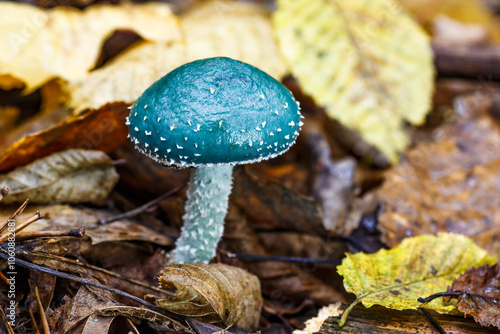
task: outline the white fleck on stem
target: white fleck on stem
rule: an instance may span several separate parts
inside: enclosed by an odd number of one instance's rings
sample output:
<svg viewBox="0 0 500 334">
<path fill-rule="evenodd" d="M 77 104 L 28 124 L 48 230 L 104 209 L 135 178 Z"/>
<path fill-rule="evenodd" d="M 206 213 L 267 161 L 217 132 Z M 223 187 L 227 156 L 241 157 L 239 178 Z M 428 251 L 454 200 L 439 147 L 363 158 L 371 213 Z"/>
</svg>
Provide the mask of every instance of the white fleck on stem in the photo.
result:
<svg viewBox="0 0 500 334">
<path fill-rule="evenodd" d="M 186 212 L 183 217 L 184 224 L 181 230 L 181 236 L 177 239 L 176 244 L 171 261 L 173 263 L 195 263 L 200 262 L 207 263 L 216 255 L 216 248 L 223 234 L 224 226 L 224 221 L 228 207 L 228 199 L 231 191 L 233 165 L 220 165 L 209 167 L 199 167 L 191 171 L 190 184 L 187 194 L 187 200 L 185 208 Z"/>
</svg>

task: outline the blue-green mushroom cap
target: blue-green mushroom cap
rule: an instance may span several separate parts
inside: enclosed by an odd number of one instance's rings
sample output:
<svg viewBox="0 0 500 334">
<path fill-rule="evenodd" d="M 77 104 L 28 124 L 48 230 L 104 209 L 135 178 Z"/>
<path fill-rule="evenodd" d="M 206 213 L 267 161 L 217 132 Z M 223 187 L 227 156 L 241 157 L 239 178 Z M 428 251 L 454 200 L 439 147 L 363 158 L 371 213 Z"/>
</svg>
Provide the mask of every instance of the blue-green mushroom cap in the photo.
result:
<svg viewBox="0 0 500 334">
<path fill-rule="evenodd" d="M 133 105 L 127 122 L 131 139 L 139 150 L 160 163 L 182 167 L 209 166 L 215 164 L 246 164 L 272 158 L 285 152 L 294 144 L 302 125 L 300 109 L 291 92 L 279 82 L 264 72 L 248 64 L 225 57 L 218 57 L 194 61 L 181 66 L 169 73 L 149 87 L 137 100 Z"/>
</svg>

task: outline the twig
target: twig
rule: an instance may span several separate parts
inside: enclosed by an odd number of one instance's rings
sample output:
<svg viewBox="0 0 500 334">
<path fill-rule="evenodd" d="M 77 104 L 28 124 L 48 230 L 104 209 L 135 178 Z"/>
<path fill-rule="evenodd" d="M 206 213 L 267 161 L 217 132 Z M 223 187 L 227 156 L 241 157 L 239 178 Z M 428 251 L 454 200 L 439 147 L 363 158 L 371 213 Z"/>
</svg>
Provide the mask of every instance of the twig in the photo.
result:
<svg viewBox="0 0 500 334">
<path fill-rule="evenodd" d="M 134 209 L 124 213 L 111 217 L 99 220 L 101 224 L 107 224 L 119 220 L 133 217 L 139 214 L 156 205 L 160 202 L 176 193 L 184 188 L 188 184 L 186 183 L 183 184 L 164 194 L 155 199 L 148 202 Z"/>
<path fill-rule="evenodd" d="M 439 323 L 434 317 L 427 309 L 423 308 L 419 308 L 419 309 L 424 315 L 428 320 L 436 329 L 440 334 L 446 334 L 446 333 Z"/>
<path fill-rule="evenodd" d="M 81 238 L 85 235 L 85 229 L 82 227 L 78 228 L 67 231 L 40 231 L 24 232 L 21 234 L 16 236 L 16 240 L 23 240 L 36 238 L 49 237 L 67 237 L 65 236 Z"/>
<path fill-rule="evenodd" d="M 13 329 L 8 320 L 3 307 L 0 307 L 0 315 L 8 332 L 8 334 L 15 334 L 14 330 Z"/>
<path fill-rule="evenodd" d="M 43 216 L 38 210 L 35 215 L 23 223 L 19 225 L 15 228 L 14 234 L 18 233 L 19 232 L 34 222 L 38 220 L 43 218 Z M 1 236 L 0 237 L 0 243 L 3 242 L 5 242 L 8 238 L 10 233 L 6 233 Z"/>
<path fill-rule="evenodd" d="M 175 319 L 179 319 L 179 315 L 172 313 L 165 309 L 160 308 L 142 299 L 120 290 L 112 288 L 102 284 L 86 279 L 81 278 L 73 275 L 57 271 L 25 261 L 20 259 L 16 259 L 16 265 L 26 268 L 30 270 L 34 270 L 54 276 L 63 278 L 83 284 L 106 290 L 125 297 L 137 302 L 162 314 L 166 315 Z M 5 254 L 4 250 L 0 251 L 0 257 L 8 260 L 8 254 Z"/>
<path fill-rule="evenodd" d="M 61 268 L 68 268 L 62 270 L 69 270 L 69 266 L 79 267 L 92 270 L 114 278 L 134 284 L 143 288 L 148 289 L 156 293 L 160 293 L 172 298 L 172 293 L 166 290 L 161 289 L 145 284 L 142 282 L 129 278 L 121 276 L 115 273 L 99 267 L 93 265 L 80 262 L 70 259 L 63 257 L 38 253 L 21 251 L 16 250 L 16 253 L 31 257 L 35 257 L 39 259 L 46 259 L 59 261 L 59 263 L 63 263 L 66 267 Z M 76 272 L 82 273 L 85 271 L 80 271 L 77 267 Z M 5 253 L 5 247 L 4 250 Z"/>
<path fill-rule="evenodd" d="M 317 264 L 321 264 L 340 265 L 342 260 L 332 259 L 316 259 L 297 257 L 290 257 L 270 256 L 254 254 L 247 254 L 237 253 L 225 252 L 225 256 L 232 258 L 237 258 L 241 260 L 254 261 L 262 261 L 285 262 L 308 263 Z"/>
<path fill-rule="evenodd" d="M 12 284 L 10 282 L 5 275 L 1 272 L 0 273 L 0 279 L 5 283 L 8 285 Z"/>
<path fill-rule="evenodd" d="M 31 307 L 28 308 L 30 316 L 31 317 L 33 330 L 36 334 L 40 334 L 40 332 L 36 323 L 36 320 Z"/>
<path fill-rule="evenodd" d="M 451 297 L 456 298 L 460 296 L 463 292 L 464 291 L 458 291 L 456 292 L 444 292 L 433 294 L 426 298 L 418 298 L 418 301 L 421 303 L 426 304 L 435 299 L 441 297 Z"/>
<path fill-rule="evenodd" d="M 35 285 L 35 293 L 41 319 L 43 329 L 44 329 L 45 334 L 50 334 L 50 329 L 48 323 L 39 294 L 38 289 Z"/>
<path fill-rule="evenodd" d="M 16 220 L 21 213 L 23 212 L 26 207 L 28 203 L 29 199 L 26 199 L 26 200 L 11 216 L 7 221 L 0 226 L 0 233 L 7 227 L 9 222 L 13 220 Z"/>
</svg>

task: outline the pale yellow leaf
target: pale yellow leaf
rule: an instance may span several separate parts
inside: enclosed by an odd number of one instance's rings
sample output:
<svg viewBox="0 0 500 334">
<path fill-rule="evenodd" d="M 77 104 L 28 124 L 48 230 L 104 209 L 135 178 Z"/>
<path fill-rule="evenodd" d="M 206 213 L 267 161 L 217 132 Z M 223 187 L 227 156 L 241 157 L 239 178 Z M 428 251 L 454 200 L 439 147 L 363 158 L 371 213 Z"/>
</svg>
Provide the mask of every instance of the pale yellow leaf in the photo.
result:
<svg viewBox="0 0 500 334">
<path fill-rule="evenodd" d="M 260 6 L 254 4 L 224 0 L 215 0 L 197 5 L 181 17 L 181 24 L 185 38 L 187 60 L 192 61 L 198 59 L 220 56 L 224 56 L 243 61 L 257 67 L 279 80 L 286 74 L 287 70 L 274 37 L 270 13 Z"/>
<path fill-rule="evenodd" d="M 205 322 L 221 324 L 227 327 L 236 326 L 245 329 L 253 329 L 258 325 L 263 301 L 261 294 L 260 283 L 257 277 L 239 268 L 223 264 L 200 264 L 172 264 L 165 268 L 159 275 L 160 287 L 166 289 L 176 289 L 175 297 L 168 299 L 156 299 L 157 305 L 175 313 L 196 318 Z"/>
<path fill-rule="evenodd" d="M 53 78 L 57 77 L 70 81 L 82 79 L 94 65 L 100 52 L 103 41 L 118 29 L 127 29 L 135 31 L 145 39 L 165 42 L 180 39 L 181 35 L 177 19 L 167 5 L 159 3 L 111 5 L 99 5 L 91 6 L 82 11 L 74 8 L 62 7 L 47 10 L 24 4 L 9 2 L 0 2 L 0 71 L 0 75 L 9 75 L 24 82 L 28 90 L 34 89 Z"/>
<path fill-rule="evenodd" d="M 433 67 L 432 56 L 428 35 L 392 0 L 355 0 L 349 1 L 329 0 L 279 0 L 274 22 L 281 49 L 293 75 L 297 78 L 303 90 L 314 98 L 317 103 L 325 108 L 328 115 L 347 127 L 360 133 L 364 140 L 378 148 L 391 162 L 396 162 L 399 153 L 409 145 L 409 136 L 405 129 L 405 122 L 421 124 L 430 108 L 433 88 Z"/>
<path fill-rule="evenodd" d="M 3 199 L 3 203 L 22 202 L 28 198 L 34 203 L 47 203 L 59 201 L 69 203 L 74 203 L 94 201 L 105 199 L 118 181 L 119 177 L 111 160 L 106 154 L 100 151 L 74 149 L 52 154 L 16 169 L 6 174 L 0 175 L 0 187 L 6 187 L 10 189 L 9 194 Z"/>
<path fill-rule="evenodd" d="M 131 103 L 141 95 L 144 90 L 167 73 L 186 62 L 184 43 L 171 43 L 167 44 L 143 42 L 136 45 L 114 59 L 101 68 L 92 72 L 83 80 L 68 85 L 69 96 L 68 106 L 74 109 L 76 115 L 87 109 L 96 109 L 110 102 L 119 101 Z"/>
<path fill-rule="evenodd" d="M 194 7 L 181 18 L 183 32 L 185 37 L 185 42 L 156 43 L 146 42 L 137 44 L 101 68 L 94 71 L 86 78 L 69 85 L 68 90 L 70 94 L 68 105 L 73 108 L 77 114 L 88 108 L 97 108 L 109 102 L 119 101 L 132 103 L 153 83 L 178 66 L 197 59 L 219 56 L 226 56 L 249 63 L 267 72 L 279 80 L 286 74 L 286 68 L 275 43 L 269 14 L 259 6 L 245 3 L 224 1 L 211 1 Z"/>
</svg>

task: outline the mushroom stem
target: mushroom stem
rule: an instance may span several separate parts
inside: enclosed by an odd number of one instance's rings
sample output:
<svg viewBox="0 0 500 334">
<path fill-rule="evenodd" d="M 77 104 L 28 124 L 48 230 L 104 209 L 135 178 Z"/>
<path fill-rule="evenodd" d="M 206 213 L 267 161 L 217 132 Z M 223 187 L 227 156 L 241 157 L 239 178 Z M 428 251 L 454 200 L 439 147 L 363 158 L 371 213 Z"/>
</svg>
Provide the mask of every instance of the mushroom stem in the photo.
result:
<svg viewBox="0 0 500 334">
<path fill-rule="evenodd" d="M 232 183 L 232 175 L 233 165 L 217 165 L 209 167 L 199 167 L 191 171 L 189 188 L 187 192 L 187 200 L 185 208 L 185 213 L 183 217 L 184 224 L 181 230 L 181 235 L 176 242 L 176 247 L 173 251 L 171 263 L 195 263 L 200 262 L 207 263 L 216 255 L 216 248 L 222 236 L 224 228 L 224 221 L 228 207 L 228 199 L 231 191 Z"/>
</svg>

